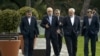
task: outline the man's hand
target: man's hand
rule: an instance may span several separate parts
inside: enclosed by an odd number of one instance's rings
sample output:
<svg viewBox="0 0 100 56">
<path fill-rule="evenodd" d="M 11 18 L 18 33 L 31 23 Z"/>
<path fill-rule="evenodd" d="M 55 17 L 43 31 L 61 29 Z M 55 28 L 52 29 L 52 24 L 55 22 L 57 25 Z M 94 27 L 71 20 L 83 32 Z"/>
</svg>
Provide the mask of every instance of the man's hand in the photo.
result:
<svg viewBox="0 0 100 56">
<path fill-rule="evenodd" d="M 50 25 L 46 24 L 46 28 L 49 28 L 49 26 Z"/>
<path fill-rule="evenodd" d="M 35 38 L 39 37 L 37 36 L 39 35 L 35 35 Z"/>
<path fill-rule="evenodd" d="M 59 30 L 58 28 L 57 33 L 60 34 L 61 30 L 60 32 L 60 28 Z"/>
<path fill-rule="evenodd" d="M 59 22 L 59 25 L 62 26 L 63 25 L 62 22 Z"/>
</svg>

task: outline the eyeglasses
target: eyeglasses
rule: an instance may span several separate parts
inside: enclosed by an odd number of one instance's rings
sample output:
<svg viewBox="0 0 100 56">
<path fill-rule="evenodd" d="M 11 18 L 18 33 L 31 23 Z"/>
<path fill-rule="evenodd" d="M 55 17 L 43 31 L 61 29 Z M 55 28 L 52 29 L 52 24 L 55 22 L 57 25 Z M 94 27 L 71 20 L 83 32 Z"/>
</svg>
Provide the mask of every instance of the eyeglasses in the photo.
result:
<svg viewBox="0 0 100 56">
<path fill-rule="evenodd" d="M 87 13 L 92 13 L 92 11 L 88 11 Z"/>
<path fill-rule="evenodd" d="M 59 13 L 54 13 L 57 14 L 61 14 Z"/>
</svg>

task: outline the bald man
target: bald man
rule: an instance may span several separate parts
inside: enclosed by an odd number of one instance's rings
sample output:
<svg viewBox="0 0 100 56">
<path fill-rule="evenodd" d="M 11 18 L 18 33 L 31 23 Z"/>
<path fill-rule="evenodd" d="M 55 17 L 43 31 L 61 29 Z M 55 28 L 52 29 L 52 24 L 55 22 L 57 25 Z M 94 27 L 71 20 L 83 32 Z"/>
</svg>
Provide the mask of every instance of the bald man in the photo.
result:
<svg viewBox="0 0 100 56">
<path fill-rule="evenodd" d="M 80 29 L 80 22 L 79 17 L 75 15 L 75 9 L 73 8 L 69 8 L 68 13 L 69 15 L 64 18 L 63 25 L 64 36 L 67 47 L 69 55 L 70 56 L 76 56 L 77 48 L 77 39 Z"/>
<path fill-rule="evenodd" d="M 53 15 L 53 9 L 50 7 L 48 7 L 47 10 L 47 15 L 44 16 L 42 20 L 41 25 L 45 30 L 46 44 L 46 56 L 50 56 L 51 51 L 51 47 L 50 43 L 52 43 L 54 51 L 55 56 L 59 56 L 59 51 L 58 47 L 59 49 L 57 42 L 57 32 L 60 32 L 56 29 L 58 29 L 58 24 L 57 17 Z"/>
</svg>

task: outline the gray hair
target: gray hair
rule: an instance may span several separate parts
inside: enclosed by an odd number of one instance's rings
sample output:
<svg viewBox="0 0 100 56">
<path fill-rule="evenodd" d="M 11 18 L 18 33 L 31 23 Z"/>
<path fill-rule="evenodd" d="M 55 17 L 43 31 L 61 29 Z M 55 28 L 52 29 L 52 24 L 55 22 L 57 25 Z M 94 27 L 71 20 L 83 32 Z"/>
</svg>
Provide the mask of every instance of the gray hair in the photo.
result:
<svg viewBox="0 0 100 56">
<path fill-rule="evenodd" d="M 53 8 L 52 7 L 48 7 L 47 10 L 48 12 L 49 10 L 53 11 Z"/>
<path fill-rule="evenodd" d="M 71 11 L 75 12 L 75 9 L 73 8 L 68 8 L 70 9 L 67 11 Z"/>
<path fill-rule="evenodd" d="M 56 9 L 54 10 L 60 12 L 60 10 L 58 9 Z"/>
</svg>

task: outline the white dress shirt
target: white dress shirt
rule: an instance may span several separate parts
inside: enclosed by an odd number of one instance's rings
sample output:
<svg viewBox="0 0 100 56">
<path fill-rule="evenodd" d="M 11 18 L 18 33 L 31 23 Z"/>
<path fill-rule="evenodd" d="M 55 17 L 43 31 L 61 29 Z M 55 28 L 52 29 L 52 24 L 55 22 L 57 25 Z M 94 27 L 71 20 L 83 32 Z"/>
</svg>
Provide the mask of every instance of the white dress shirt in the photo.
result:
<svg viewBox="0 0 100 56">
<path fill-rule="evenodd" d="M 31 22 L 31 17 L 29 17 L 28 20 L 29 26 Z"/>
<path fill-rule="evenodd" d="M 51 26 L 52 23 L 52 16 L 49 16 L 49 22 Z"/>
<path fill-rule="evenodd" d="M 70 17 L 72 25 L 74 25 L 74 21 L 75 17 L 74 15 Z"/>
<path fill-rule="evenodd" d="M 89 20 L 89 25 L 91 25 L 92 18 L 87 19 Z"/>
<path fill-rule="evenodd" d="M 58 19 L 59 21 L 59 17 L 58 15 Z"/>
</svg>

